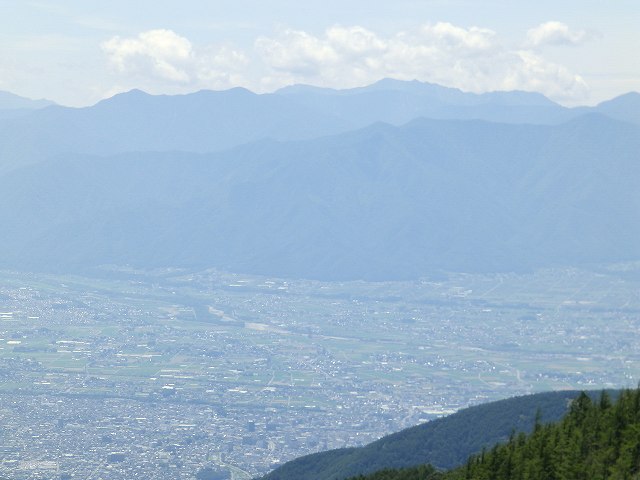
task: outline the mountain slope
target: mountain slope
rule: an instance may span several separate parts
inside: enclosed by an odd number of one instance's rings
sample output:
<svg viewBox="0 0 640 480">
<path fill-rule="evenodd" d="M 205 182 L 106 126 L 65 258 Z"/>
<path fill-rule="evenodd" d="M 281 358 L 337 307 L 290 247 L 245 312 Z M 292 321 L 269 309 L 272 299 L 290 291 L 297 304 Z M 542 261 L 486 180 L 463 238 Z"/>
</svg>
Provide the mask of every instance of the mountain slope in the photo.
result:
<svg viewBox="0 0 640 480">
<path fill-rule="evenodd" d="M 4 91 L 0 91 L 0 110 L 16 110 L 20 109 L 29 110 L 40 109 L 45 107 L 54 105 L 55 103 L 45 99 L 33 100 Z"/>
<path fill-rule="evenodd" d="M 508 442 L 469 458 L 464 466 L 448 472 L 441 473 L 428 466 L 423 466 L 397 470 L 389 469 L 364 476 L 358 476 L 352 480 L 453 480 L 476 479 L 508 480 L 525 478 L 535 480 L 622 479 L 638 479 L 640 471 L 640 390 L 626 391 L 620 393 L 614 404 L 605 392 L 596 402 L 583 393 L 573 401 L 565 418 L 556 424 L 536 425 L 533 433 L 528 437 L 523 433 L 511 435 Z"/>
<path fill-rule="evenodd" d="M 439 119 L 478 119 L 508 123 L 533 123 L 548 124 L 559 123 L 574 116 L 571 111 L 556 104 L 540 94 L 518 91 L 477 94 L 417 81 L 402 81 L 390 79 L 384 79 L 370 86 L 344 90 L 323 89 L 301 85 L 287 87 L 276 92 L 316 111 L 320 111 L 345 119 L 358 126 L 363 126 L 379 121 L 399 125 L 419 117 Z"/>
<path fill-rule="evenodd" d="M 467 271 L 521 270 L 545 266 L 622 261 L 640 258 L 640 192 L 636 187 L 640 173 L 638 128 L 599 116 L 587 116 L 557 127 L 450 121 L 418 120 L 400 128 L 381 124 L 347 134 L 302 142 L 260 142 L 215 155 L 176 153 L 129 154 L 106 158 L 68 156 L 1 175 L 4 195 L 12 201 L 0 204 L 2 267 L 40 269 L 82 269 L 109 263 L 154 266 L 217 267 L 239 272 L 324 279 L 371 279 L 416 278 L 436 269 Z"/>
<path fill-rule="evenodd" d="M 33 100 L 16 95 L 9 92 L 0 91 L 0 121 L 5 120 L 9 120 L 26 116 L 36 110 L 55 105 L 53 102 L 44 99 L 38 100 Z"/>
<path fill-rule="evenodd" d="M 631 92 L 601 103 L 594 108 L 596 112 L 604 114 L 612 118 L 640 125 L 640 93 L 636 92 Z"/>
<path fill-rule="evenodd" d="M 284 139 L 310 138 L 351 129 L 351 125 L 336 118 L 312 111 L 283 97 L 272 95 L 257 95 L 244 89 L 238 88 L 220 92 L 202 91 L 187 95 L 165 96 L 153 96 L 137 90 L 115 96 L 91 107 L 81 108 L 52 107 L 15 119 L 0 121 L 0 172 L 38 162 L 59 154 L 79 153 L 105 155 L 136 151 L 166 151 L 213 152 L 265 138 Z"/>
<path fill-rule="evenodd" d="M 152 95 L 136 90 L 114 96 L 91 107 L 79 108 L 54 107 L 36 110 L 2 110 L 3 98 L 0 93 L 0 173 L 45 160 L 54 155 L 76 153 L 106 155 L 137 151 L 181 151 L 202 153 L 219 151 L 263 139 L 288 140 L 310 139 L 332 134 L 342 133 L 380 122 L 400 125 L 420 117 L 439 119 L 475 119 L 506 123 L 521 123 L 555 125 L 589 112 L 598 112 L 626 121 L 637 121 L 635 98 L 632 94 L 615 99 L 596 108 L 568 109 L 552 102 L 540 94 L 519 91 L 476 94 L 416 81 L 410 82 L 386 79 L 366 87 L 344 90 L 333 90 L 299 85 L 285 88 L 271 94 L 256 94 L 240 87 L 224 91 L 202 91 L 186 95 Z M 18 97 L 11 97 L 12 101 L 27 101 Z M 28 109 L 35 108 L 36 103 L 30 101 Z"/>
<path fill-rule="evenodd" d="M 540 409 L 542 422 L 558 421 L 567 411 L 569 401 L 578 396 L 579 392 L 570 391 L 537 394 L 509 399 L 468 408 L 451 415 L 419 425 L 385 437 L 364 447 L 336 450 L 305 456 L 287 463 L 264 476 L 262 480 L 340 480 L 351 476 L 368 473 L 387 468 L 400 468 L 429 463 L 441 469 L 450 469 L 463 464 L 470 455 L 479 452 L 484 447 L 490 448 L 497 443 L 507 440 L 512 432 L 531 432 L 535 423 L 536 412 Z"/>
</svg>

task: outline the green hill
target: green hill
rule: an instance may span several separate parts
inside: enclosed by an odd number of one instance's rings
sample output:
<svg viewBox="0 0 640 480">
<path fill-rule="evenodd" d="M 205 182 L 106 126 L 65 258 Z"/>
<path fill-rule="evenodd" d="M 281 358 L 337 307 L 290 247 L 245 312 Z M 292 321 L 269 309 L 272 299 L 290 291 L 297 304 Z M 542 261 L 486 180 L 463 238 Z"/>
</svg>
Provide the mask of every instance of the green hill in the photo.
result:
<svg viewBox="0 0 640 480">
<path fill-rule="evenodd" d="M 512 432 L 531 432 L 535 424 L 536 412 L 540 410 L 542 423 L 554 422 L 560 419 L 567 413 L 569 404 L 581 393 L 574 391 L 565 391 L 536 394 L 502 400 L 464 409 L 452 415 L 431 421 L 382 438 L 364 447 L 341 449 L 309 455 L 284 464 L 265 476 L 262 480 L 338 480 L 387 468 L 400 468 L 429 463 L 440 469 L 449 469 L 461 465 L 473 454 L 507 440 Z"/>
<path fill-rule="evenodd" d="M 560 422 L 544 425 L 537 423 L 533 432 L 528 436 L 523 433 L 511 435 L 509 441 L 469 458 L 465 465 L 445 473 L 440 473 L 428 465 L 406 469 L 378 471 L 371 475 L 355 477 L 351 480 L 507 480 L 517 479 L 538 480 L 586 480 L 590 479 L 615 480 L 631 480 L 640 478 L 640 390 L 622 392 L 616 402 L 612 403 L 608 394 L 604 392 L 596 402 L 583 393 L 572 402 L 567 416 Z"/>
</svg>

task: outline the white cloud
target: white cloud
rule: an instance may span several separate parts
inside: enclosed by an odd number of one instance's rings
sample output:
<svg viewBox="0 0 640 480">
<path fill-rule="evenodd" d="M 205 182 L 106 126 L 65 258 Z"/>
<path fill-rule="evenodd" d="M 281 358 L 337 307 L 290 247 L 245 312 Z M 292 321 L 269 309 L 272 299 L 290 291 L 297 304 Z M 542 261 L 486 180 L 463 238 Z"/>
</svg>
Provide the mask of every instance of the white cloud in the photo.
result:
<svg viewBox="0 0 640 480">
<path fill-rule="evenodd" d="M 275 38 L 260 37 L 254 46 L 271 73 L 262 79 L 264 88 L 290 83 L 307 83 L 324 86 L 339 87 L 359 86 L 386 77 L 401 79 L 416 79 L 476 92 L 507 89 L 536 90 L 558 100 L 582 98 L 587 94 L 587 86 L 582 78 L 532 52 L 511 50 L 502 45 L 495 31 L 476 27 L 464 28 L 447 23 L 438 23 L 434 25 L 426 25 L 413 32 L 400 32 L 387 38 L 361 27 L 332 27 L 319 37 L 302 31 L 285 30 Z"/>
<path fill-rule="evenodd" d="M 243 85 L 255 91 L 268 91 L 293 83 L 304 83 L 321 86 L 342 88 L 366 85 L 386 77 L 409 80 L 415 79 L 476 92 L 514 89 L 540 92 L 555 100 L 574 101 L 585 98 L 588 89 L 583 79 L 562 66 L 549 61 L 529 47 L 519 50 L 508 48 L 494 31 L 477 27 L 466 28 L 442 22 L 384 36 L 361 26 L 334 26 L 319 35 L 295 29 L 285 29 L 273 36 L 263 36 L 256 39 L 249 55 L 230 46 L 195 46 L 187 39 L 170 30 L 151 30 L 130 38 L 115 37 L 103 43 L 102 48 L 114 70 L 120 75 L 120 84 L 156 92 L 173 93 L 201 88 L 220 89 Z M 529 31 L 529 44 L 534 40 L 537 46 L 552 40 L 551 32 L 565 31 L 549 23 Z M 578 35 L 567 30 L 563 35 L 579 42 Z"/>
<path fill-rule="evenodd" d="M 423 40 L 429 44 L 437 47 L 441 50 L 451 52 L 456 52 L 465 55 L 472 53 L 486 53 L 497 49 L 496 33 L 491 30 L 474 27 L 467 29 L 455 26 L 449 23 L 441 22 L 434 25 L 426 25 L 422 27 L 421 32 Z"/>
<path fill-rule="evenodd" d="M 193 56 L 192 45 L 186 38 L 180 36 L 169 30 L 158 29 L 141 33 L 135 38 L 123 39 L 119 37 L 115 37 L 102 44 L 102 48 L 107 55 L 111 63 L 119 72 L 124 73 L 150 74 L 167 80 L 179 82 L 190 82 L 190 76 L 187 70 Z"/>
<path fill-rule="evenodd" d="M 589 93 L 589 87 L 582 77 L 571 72 L 563 66 L 550 62 L 530 51 L 520 51 L 515 53 L 519 60 L 513 63 L 515 67 L 509 70 L 501 85 L 503 90 L 520 90 L 541 92 L 550 98 L 560 102 L 586 98 Z"/>
<path fill-rule="evenodd" d="M 272 68 L 293 75 L 320 75 L 320 69 L 339 63 L 341 59 L 337 52 L 325 42 L 303 31 L 285 30 L 280 40 L 274 40 L 263 37 L 257 39 L 255 45 L 257 49 Z"/>
<path fill-rule="evenodd" d="M 591 38 L 591 34 L 584 30 L 572 31 L 566 24 L 555 21 L 549 21 L 529 30 L 527 33 L 528 46 L 537 47 L 544 45 L 578 45 Z"/>
<path fill-rule="evenodd" d="M 248 61 L 243 53 L 225 46 L 214 48 L 195 49 L 190 41 L 170 30 L 158 29 L 144 32 L 133 38 L 121 38 L 116 36 L 105 42 L 101 46 L 113 68 L 121 75 L 163 84 L 206 88 L 225 88 L 234 86 L 234 82 L 243 81 L 239 73 Z"/>
</svg>

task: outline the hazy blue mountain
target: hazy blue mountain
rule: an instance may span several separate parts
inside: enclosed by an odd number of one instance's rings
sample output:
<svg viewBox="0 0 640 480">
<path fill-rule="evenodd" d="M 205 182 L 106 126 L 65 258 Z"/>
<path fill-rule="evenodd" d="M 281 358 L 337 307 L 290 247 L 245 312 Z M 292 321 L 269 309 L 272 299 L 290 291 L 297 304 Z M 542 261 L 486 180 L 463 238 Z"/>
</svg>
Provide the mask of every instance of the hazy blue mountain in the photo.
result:
<svg viewBox="0 0 640 480">
<path fill-rule="evenodd" d="M 278 90 L 276 94 L 286 96 L 316 111 L 321 111 L 345 119 L 359 126 L 364 126 L 379 121 L 399 125 L 419 117 L 446 119 L 481 119 L 500 122 L 515 123 L 533 123 L 550 124 L 559 123 L 573 117 L 571 110 L 562 107 L 538 93 L 516 91 L 475 94 L 424 82 L 384 79 L 370 86 L 343 90 L 326 89 L 301 85 L 296 85 Z"/>
<path fill-rule="evenodd" d="M 446 87 L 435 84 L 415 80 L 407 81 L 386 78 L 367 86 L 341 90 L 303 85 L 296 85 L 285 87 L 274 93 L 284 95 L 305 95 L 312 94 L 336 96 L 350 96 L 375 92 L 400 92 L 425 97 L 451 105 L 468 106 L 491 103 L 496 104 L 505 104 L 517 106 L 558 106 L 543 95 L 538 93 L 518 91 L 500 92 L 494 92 L 479 94 L 464 92 L 458 89 Z"/>
<path fill-rule="evenodd" d="M 31 111 L 55 105 L 53 102 L 43 99 L 39 100 L 33 100 L 26 98 L 4 91 L 0 91 L 0 121 L 7 119 L 12 119 L 28 115 Z"/>
<path fill-rule="evenodd" d="M 600 103 L 594 110 L 598 112 L 619 120 L 626 121 L 639 125 L 640 125 L 640 93 L 636 92 L 631 92 L 617 97 L 611 100 Z"/>
<path fill-rule="evenodd" d="M 538 93 L 521 91 L 501 91 L 476 94 L 425 82 L 396 80 L 387 78 L 368 86 L 341 90 L 303 85 L 293 85 L 278 90 L 275 94 L 287 96 L 315 110 L 325 111 L 363 126 L 378 121 L 399 125 L 419 117 L 443 119 L 479 119 L 507 123 L 559 124 L 587 113 L 602 113 L 614 119 L 631 122 L 640 125 L 640 94 L 632 92 L 602 103 L 595 107 L 565 108 Z"/>
<path fill-rule="evenodd" d="M 44 99 L 34 100 L 19 96 L 9 92 L 4 91 L 0 91 L 0 110 L 21 110 L 19 109 L 29 110 L 40 109 L 49 106 L 54 105 L 54 102 Z"/>
<path fill-rule="evenodd" d="M 384 437 L 363 447 L 338 449 L 305 456 L 286 463 L 265 476 L 262 480 L 338 480 L 387 468 L 403 468 L 428 463 L 442 469 L 452 469 L 464 463 L 470 455 L 480 452 L 484 446 L 489 449 L 497 443 L 506 441 L 513 432 L 531 432 L 535 423 L 536 412 L 540 410 L 542 423 L 557 421 L 567 413 L 569 402 L 580 394 L 576 391 L 542 393 L 512 398 L 463 409 L 456 413 Z M 591 392 L 592 398 L 597 396 L 595 392 Z"/>
<path fill-rule="evenodd" d="M 639 129 L 593 113 L 559 126 L 508 125 L 479 121 L 416 120 L 400 128 L 380 123 L 355 132 L 306 141 L 288 142 L 262 141 L 213 155 L 178 153 L 136 153 L 104 158 L 68 156 L 1 175 L 4 196 L 12 201 L 0 204 L 2 267 L 76 269 L 107 263 L 158 266 L 217 267 L 240 272 L 328 279 L 372 279 L 415 278 L 437 269 L 464 271 L 524 270 L 537 267 L 634 260 L 640 257 Z"/>
<path fill-rule="evenodd" d="M 20 118 L 0 122 L 0 172 L 39 161 L 60 153 L 80 153 L 106 155 L 134 151 L 166 151 L 213 152 L 265 138 L 282 139 L 310 138 L 347 130 L 352 127 L 336 118 L 312 111 L 284 97 L 273 95 L 258 95 L 241 88 L 225 91 L 202 91 L 187 95 L 155 96 L 136 90 L 114 96 L 91 107 L 81 108 L 51 107 Z"/>
<path fill-rule="evenodd" d="M 120 94 L 87 108 L 71 108 L 56 106 L 35 110 L 0 110 L 0 173 L 63 153 L 79 153 L 105 155 L 136 151 L 164 151 L 215 152 L 263 139 L 288 140 L 308 139 L 355 130 L 379 122 L 400 125 L 417 118 L 452 119 L 477 119 L 506 123 L 557 124 L 586 113 L 596 111 L 627 122 L 637 119 L 637 94 L 620 97 L 596 108 L 568 109 L 554 103 L 540 94 L 525 92 L 492 92 L 479 95 L 426 83 L 386 79 L 366 87 L 344 90 L 334 90 L 300 85 L 285 88 L 272 94 L 255 94 L 240 87 L 225 91 L 202 91 L 186 95 L 152 95 L 136 90 Z"/>
</svg>

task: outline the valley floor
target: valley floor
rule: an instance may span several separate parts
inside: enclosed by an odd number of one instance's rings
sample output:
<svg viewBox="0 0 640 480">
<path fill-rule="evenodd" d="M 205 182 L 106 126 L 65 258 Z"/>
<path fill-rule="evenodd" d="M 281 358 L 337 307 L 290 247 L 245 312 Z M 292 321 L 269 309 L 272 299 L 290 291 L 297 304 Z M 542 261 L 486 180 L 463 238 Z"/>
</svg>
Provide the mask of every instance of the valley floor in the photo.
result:
<svg viewBox="0 0 640 480">
<path fill-rule="evenodd" d="M 202 466 L 215 465 L 232 469 L 236 479 L 265 473 L 275 465 L 307 453 L 367 443 L 383 435 L 482 402 L 545 390 L 634 386 L 640 377 L 639 282 L 620 266 L 591 272 L 568 269 L 546 270 L 527 275 L 503 274 L 486 275 L 452 274 L 410 282 L 351 282 L 331 283 L 250 276 L 213 271 L 195 272 L 172 270 L 149 272 L 114 270 L 94 278 L 1 272 L 0 295 L 0 415 L 5 426 L 0 434 L 0 474 L 15 479 L 50 478 L 52 473 L 83 478 L 192 478 Z"/>
</svg>

